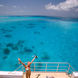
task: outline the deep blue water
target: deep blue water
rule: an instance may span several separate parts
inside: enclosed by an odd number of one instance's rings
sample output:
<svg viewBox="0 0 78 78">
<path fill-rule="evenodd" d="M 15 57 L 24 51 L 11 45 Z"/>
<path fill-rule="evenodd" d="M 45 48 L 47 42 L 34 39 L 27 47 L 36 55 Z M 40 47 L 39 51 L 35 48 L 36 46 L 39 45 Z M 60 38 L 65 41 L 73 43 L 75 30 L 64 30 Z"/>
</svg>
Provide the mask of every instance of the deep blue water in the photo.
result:
<svg viewBox="0 0 78 78">
<path fill-rule="evenodd" d="M 20 57 L 23 62 L 30 61 L 31 61 L 33 57 L 32 56 L 37 54 L 39 59 L 36 59 L 35 62 L 39 62 L 37 61 L 44 62 L 69 62 L 77 71 L 78 69 L 78 19 L 68 19 L 68 18 L 64 20 L 64 18 L 59 19 L 61 18 L 44 17 L 32 17 L 20 16 L 22 17 L 16 16 L 1 16 L 0 19 L 0 70 L 8 70 L 6 71 L 12 70 L 12 71 L 16 69 L 19 66 L 18 61 L 18 57 Z"/>
</svg>

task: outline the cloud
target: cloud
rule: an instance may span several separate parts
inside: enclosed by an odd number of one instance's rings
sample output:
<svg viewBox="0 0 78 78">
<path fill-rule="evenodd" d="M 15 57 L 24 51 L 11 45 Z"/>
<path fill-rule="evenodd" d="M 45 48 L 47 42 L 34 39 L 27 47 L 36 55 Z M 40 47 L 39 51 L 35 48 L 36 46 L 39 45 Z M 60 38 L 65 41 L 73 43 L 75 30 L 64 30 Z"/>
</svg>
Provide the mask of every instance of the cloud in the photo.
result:
<svg viewBox="0 0 78 78">
<path fill-rule="evenodd" d="M 5 5 L 0 4 L 0 7 L 3 7 Z"/>
<path fill-rule="evenodd" d="M 50 10 L 61 10 L 68 11 L 76 7 L 78 7 L 78 0 L 67 0 L 65 1 L 60 3 L 56 5 L 54 5 L 51 3 L 50 3 L 46 5 L 45 4 L 45 9 Z"/>
<path fill-rule="evenodd" d="M 15 5 L 11 6 L 0 4 L 0 7 L 6 7 L 11 8 L 9 7 L 16 8 L 18 7 Z"/>
</svg>

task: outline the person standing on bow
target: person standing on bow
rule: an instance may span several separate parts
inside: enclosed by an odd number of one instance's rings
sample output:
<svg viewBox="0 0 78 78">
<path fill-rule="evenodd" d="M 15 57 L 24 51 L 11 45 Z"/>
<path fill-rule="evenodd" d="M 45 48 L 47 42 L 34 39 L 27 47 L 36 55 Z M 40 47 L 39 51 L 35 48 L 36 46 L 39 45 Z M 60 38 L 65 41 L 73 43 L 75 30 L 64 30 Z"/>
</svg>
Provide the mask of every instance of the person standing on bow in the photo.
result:
<svg viewBox="0 0 78 78">
<path fill-rule="evenodd" d="M 28 61 L 26 66 L 24 63 L 19 59 L 21 58 L 18 58 L 19 62 L 24 65 L 26 72 L 26 78 L 30 78 L 31 72 L 30 66 L 33 62 L 35 59 L 36 58 L 38 57 L 36 55 L 32 60 L 31 62 Z"/>
</svg>

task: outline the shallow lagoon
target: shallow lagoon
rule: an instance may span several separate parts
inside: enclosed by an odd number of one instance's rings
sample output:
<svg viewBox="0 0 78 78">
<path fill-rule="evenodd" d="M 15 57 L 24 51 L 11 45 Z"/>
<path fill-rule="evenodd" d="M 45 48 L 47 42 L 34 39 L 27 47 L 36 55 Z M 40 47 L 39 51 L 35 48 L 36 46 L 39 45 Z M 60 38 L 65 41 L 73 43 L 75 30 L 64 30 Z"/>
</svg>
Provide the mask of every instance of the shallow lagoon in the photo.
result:
<svg viewBox="0 0 78 78">
<path fill-rule="evenodd" d="M 21 66 L 18 63 L 18 57 L 20 57 L 23 62 L 30 61 L 31 61 L 33 57 L 31 56 L 36 55 L 37 55 L 39 59 L 34 60 L 37 62 L 69 62 L 77 71 L 78 69 L 78 36 L 78 22 L 77 20 L 75 21 L 71 19 L 71 20 L 52 18 L 54 17 L 32 17 L 20 16 L 22 17 L 16 16 L 1 16 L 0 19 L 0 70 L 4 70 L 9 71 L 9 70 L 13 71 L 14 70 L 19 66 Z"/>
</svg>

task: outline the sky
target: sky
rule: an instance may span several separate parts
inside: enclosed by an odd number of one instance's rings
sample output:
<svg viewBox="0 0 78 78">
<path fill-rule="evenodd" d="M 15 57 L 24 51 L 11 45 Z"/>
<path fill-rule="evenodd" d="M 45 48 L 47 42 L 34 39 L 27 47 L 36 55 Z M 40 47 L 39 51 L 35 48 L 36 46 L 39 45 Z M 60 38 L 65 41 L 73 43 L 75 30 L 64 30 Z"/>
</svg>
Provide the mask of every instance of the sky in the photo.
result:
<svg viewBox="0 0 78 78">
<path fill-rule="evenodd" d="M 68 17 L 73 17 L 78 18 L 78 0 L 0 0 L 0 16 L 3 15 L 36 15 L 49 16 L 53 16 Z"/>
</svg>

